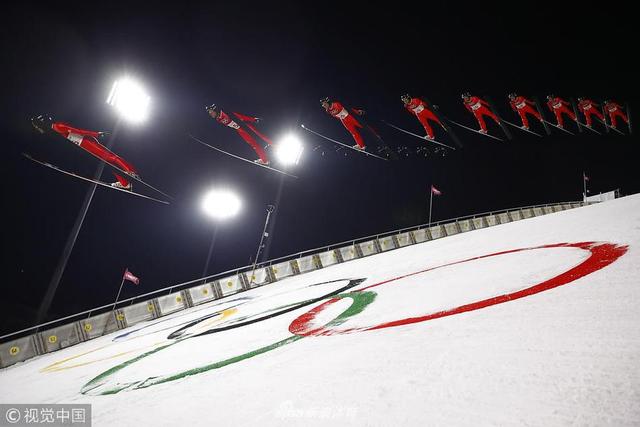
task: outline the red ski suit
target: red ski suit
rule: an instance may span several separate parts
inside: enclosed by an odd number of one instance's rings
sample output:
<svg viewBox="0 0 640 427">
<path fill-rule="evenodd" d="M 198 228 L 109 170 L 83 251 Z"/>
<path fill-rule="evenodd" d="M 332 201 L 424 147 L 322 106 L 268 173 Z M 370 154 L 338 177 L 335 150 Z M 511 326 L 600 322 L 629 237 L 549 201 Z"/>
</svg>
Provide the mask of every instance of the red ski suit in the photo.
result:
<svg viewBox="0 0 640 427">
<path fill-rule="evenodd" d="M 486 123 L 483 116 L 487 116 L 494 120 L 498 125 L 500 122 L 499 118 L 489 109 L 489 104 L 483 100 L 477 97 L 473 96 L 467 101 L 463 101 L 466 108 L 472 113 L 473 113 L 479 124 L 482 131 L 487 131 Z"/>
<path fill-rule="evenodd" d="M 77 145 L 81 148 L 87 151 L 108 163 L 121 169 L 128 173 L 137 175 L 135 168 L 129 163 L 109 150 L 98 142 L 99 132 L 80 129 L 73 127 L 61 122 L 55 122 L 51 125 L 53 130 Z M 122 176 L 114 172 L 115 178 L 125 187 L 129 186 L 129 181 Z"/>
<path fill-rule="evenodd" d="M 554 114 L 556 118 L 558 126 L 563 127 L 564 124 L 562 114 L 566 114 L 572 121 L 578 121 L 574 113 L 568 108 L 570 104 L 558 97 L 555 97 L 548 101 L 547 105 Z"/>
<path fill-rule="evenodd" d="M 529 123 L 528 121 L 527 114 L 533 115 L 537 119 L 542 122 L 542 117 L 533 107 L 535 103 L 522 96 L 517 96 L 514 100 L 510 100 L 510 104 L 513 110 L 517 112 L 521 119 L 524 126 L 529 127 Z"/>
<path fill-rule="evenodd" d="M 358 131 L 358 128 L 364 128 L 352 115 L 351 116 L 341 103 L 334 100 L 326 111 L 332 116 L 340 120 L 343 125 L 349 131 L 356 142 L 361 148 L 366 148 L 362 137 Z"/>
<path fill-rule="evenodd" d="M 578 103 L 578 108 L 580 112 L 582 112 L 585 117 L 586 121 L 586 125 L 590 127 L 592 126 L 592 116 L 595 115 L 600 121 L 604 122 L 604 117 L 602 113 L 601 113 L 598 108 L 600 106 L 591 100 L 587 99 L 584 99 Z"/>
<path fill-rule="evenodd" d="M 412 98 L 408 104 L 405 104 L 405 108 L 411 113 L 415 115 L 423 126 L 427 134 L 430 139 L 434 139 L 434 133 L 428 121 L 429 120 L 433 121 L 437 123 L 441 126 L 443 125 L 436 116 L 427 106 L 425 102 L 418 98 Z"/>
<path fill-rule="evenodd" d="M 239 135 L 253 148 L 263 162 L 267 163 L 269 160 L 264 150 L 249 133 L 242 128 L 225 113 L 224 111 L 220 110 L 215 120 L 224 125 L 236 130 Z M 246 124 L 253 132 L 270 145 L 272 145 L 271 140 L 257 130 L 251 123 L 257 123 L 257 118 L 246 116 L 239 113 L 232 113 L 241 121 L 246 123 Z"/>
<path fill-rule="evenodd" d="M 604 108 L 607 113 L 610 117 L 611 127 L 616 128 L 617 126 L 617 117 L 619 117 L 628 125 L 628 118 L 622 110 L 621 106 L 614 102 L 609 102 L 604 104 Z"/>
</svg>

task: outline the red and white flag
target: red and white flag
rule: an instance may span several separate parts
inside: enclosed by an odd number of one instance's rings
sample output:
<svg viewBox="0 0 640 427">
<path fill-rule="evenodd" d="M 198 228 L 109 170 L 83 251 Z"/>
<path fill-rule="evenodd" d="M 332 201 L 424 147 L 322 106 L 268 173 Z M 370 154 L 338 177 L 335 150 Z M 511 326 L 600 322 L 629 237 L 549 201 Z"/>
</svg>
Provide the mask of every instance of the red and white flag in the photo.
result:
<svg viewBox="0 0 640 427">
<path fill-rule="evenodd" d="M 436 186 L 431 185 L 431 193 L 434 195 L 438 196 L 442 194 L 442 192 L 435 187 Z"/>
<path fill-rule="evenodd" d="M 139 278 L 134 275 L 127 269 L 126 269 L 123 276 L 123 280 L 127 280 L 137 285 L 139 284 Z"/>
</svg>

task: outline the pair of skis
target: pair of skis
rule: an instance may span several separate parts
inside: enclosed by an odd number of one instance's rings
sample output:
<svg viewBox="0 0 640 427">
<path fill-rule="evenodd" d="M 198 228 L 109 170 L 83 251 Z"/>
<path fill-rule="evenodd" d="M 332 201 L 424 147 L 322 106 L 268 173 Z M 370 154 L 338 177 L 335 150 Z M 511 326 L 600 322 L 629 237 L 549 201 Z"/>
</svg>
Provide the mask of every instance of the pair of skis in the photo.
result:
<svg viewBox="0 0 640 427">
<path fill-rule="evenodd" d="M 443 143 L 438 141 L 434 139 L 429 138 L 426 136 L 422 136 L 397 126 L 384 120 L 383 119 L 383 123 L 395 129 L 404 133 L 429 142 L 434 143 L 443 147 L 445 147 L 452 150 L 456 150 L 456 148 Z"/>
<path fill-rule="evenodd" d="M 187 135 L 194 141 L 202 145 L 219 152 L 229 156 L 245 162 L 251 164 L 285 175 L 293 178 L 297 178 L 297 176 L 276 168 L 260 163 L 255 162 L 237 155 L 231 153 L 209 144 L 194 136 L 190 134 Z"/>
<path fill-rule="evenodd" d="M 365 150 L 357 149 L 349 145 L 336 140 L 326 136 L 309 128 L 303 124 L 301 124 L 302 129 L 319 137 L 339 145 L 340 146 L 368 156 L 376 158 L 385 161 L 389 160 L 378 155 L 368 152 Z"/>
<path fill-rule="evenodd" d="M 455 133 L 446 123 L 445 119 L 440 114 L 436 106 L 432 105 L 430 101 L 426 97 L 422 96 L 421 98 L 431 112 L 435 115 L 443 129 L 444 129 L 458 148 L 462 148 L 462 144 Z M 420 135 L 397 126 L 385 120 L 382 120 L 383 123 L 395 129 L 404 133 L 415 137 L 438 145 L 455 151 L 457 148 L 439 141 L 434 138 L 430 138 L 427 136 Z"/>
<path fill-rule="evenodd" d="M 164 204 L 170 204 L 169 201 L 153 197 L 127 189 L 115 187 L 109 183 L 96 179 L 89 178 L 79 174 L 58 167 L 50 163 L 39 160 L 26 153 L 21 153 L 25 158 L 55 171 L 71 177 L 96 184 L 109 189 L 124 192 L 131 195 Z M 146 182 L 136 175 L 132 175 L 119 167 L 106 161 L 97 155 L 86 150 L 84 150 L 109 167 L 113 170 L 127 177 L 128 180 L 133 180 L 143 185 L 157 193 L 163 196 L 167 199 L 172 200 L 173 197 Z"/>
<path fill-rule="evenodd" d="M 85 177 L 79 174 L 62 169 L 50 163 L 39 160 L 26 153 L 21 153 L 24 157 L 38 164 L 42 165 L 55 171 L 71 177 L 96 184 L 109 189 L 118 191 L 163 204 L 170 204 L 169 201 L 155 198 L 147 195 L 122 188 L 114 187 L 109 183 Z M 168 197 L 171 197 L 138 179 L 136 180 Z"/>
</svg>

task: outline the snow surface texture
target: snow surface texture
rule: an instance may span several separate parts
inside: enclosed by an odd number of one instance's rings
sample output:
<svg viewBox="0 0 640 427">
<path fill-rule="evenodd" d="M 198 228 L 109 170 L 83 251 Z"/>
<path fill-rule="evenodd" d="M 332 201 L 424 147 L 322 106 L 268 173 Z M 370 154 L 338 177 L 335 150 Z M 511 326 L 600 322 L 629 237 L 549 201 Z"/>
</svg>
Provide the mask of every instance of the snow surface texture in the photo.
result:
<svg viewBox="0 0 640 427">
<path fill-rule="evenodd" d="M 540 426 L 575 425 L 640 426 L 640 199 L 639 195 L 448 237 L 325 268 L 138 325 L 59 351 L 31 359 L 0 371 L 0 403 L 92 403 L 94 425 L 212 426 L 343 425 L 517 425 Z"/>
</svg>

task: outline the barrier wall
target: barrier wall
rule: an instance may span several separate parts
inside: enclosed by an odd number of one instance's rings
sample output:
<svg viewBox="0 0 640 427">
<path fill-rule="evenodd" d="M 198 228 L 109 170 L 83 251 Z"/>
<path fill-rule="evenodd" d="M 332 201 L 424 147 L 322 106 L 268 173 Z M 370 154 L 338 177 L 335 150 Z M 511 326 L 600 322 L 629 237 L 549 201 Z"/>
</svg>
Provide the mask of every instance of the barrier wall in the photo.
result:
<svg viewBox="0 0 640 427">
<path fill-rule="evenodd" d="M 39 333 L 39 336 L 44 347 L 44 352 L 52 352 L 78 343 L 83 340 L 79 328 L 78 322 L 59 326 Z"/>
<path fill-rule="evenodd" d="M 389 237 L 385 237 L 378 239 L 378 243 L 381 250 L 383 252 L 397 248 L 396 243 L 394 240 L 394 236 L 387 236 Z"/>
<path fill-rule="evenodd" d="M 301 273 L 312 271 L 318 268 L 318 262 L 319 260 L 317 255 L 311 255 L 297 259 L 297 263 L 300 274 Z"/>
<path fill-rule="evenodd" d="M 352 260 L 359 257 L 356 251 L 356 247 L 355 245 L 351 245 L 346 247 L 345 247 L 338 249 L 338 250 L 343 261 L 347 261 Z"/>
<path fill-rule="evenodd" d="M 414 241 L 417 243 L 421 243 L 427 241 L 432 240 L 432 238 L 428 228 L 424 228 L 426 229 L 421 229 L 410 232 L 413 234 Z"/>
<path fill-rule="evenodd" d="M 454 223 L 446 224 L 442 227 L 444 227 L 445 234 L 448 236 L 454 235 L 460 233 L 460 229 L 458 223 L 456 222 Z"/>
<path fill-rule="evenodd" d="M 219 284 L 222 295 L 225 296 L 235 293 L 242 290 L 242 284 L 241 280 L 240 275 L 231 276 L 218 280 Z"/>
<path fill-rule="evenodd" d="M 151 301 L 146 301 L 140 303 L 125 307 L 121 309 L 123 313 L 125 322 L 127 326 L 131 326 L 144 321 L 151 320 L 157 317 L 156 312 L 155 304 Z"/>
<path fill-rule="evenodd" d="M 208 283 L 203 285 L 196 287 L 188 289 L 193 304 L 196 305 L 210 301 L 215 299 L 215 294 L 211 288 L 211 284 Z"/>
<path fill-rule="evenodd" d="M 170 295 L 161 296 L 157 298 L 157 304 L 159 308 L 159 315 L 165 315 L 173 313 L 181 310 L 187 307 L 186 301 L 182 293 L 178 292 L 179 293 L 168 294 Z"/>
<path fill-rule="evenodd" d="M 487 222 L 485 217 L 482 217 L 478 218 L 474 218 L 472 219 L 473 225 L 475 229 L 481 229 L 489 226 L 489 224 Z"/>
<path fill-rule="evenodd" d="M 362 256 L 367 256 L 375 254 L 379 252 L 377 246 L 377 240 L 372 240 L 365 242 L 361 243 L 358 245 Z"/>
<path fill-rule="evenodd" d="M 121 328 L 121 325 L 125 318 L 124 314 L 119 309 L 115 312 L 109 312 L 90 317 L 81 321 L 77 322 L 79 328 L 82 332 L 84 340 L 96 338 L 115 331 Z"/>
<path fill-rule="evenodd" d="M 460 219 L 455 221 L 379 237 L 374 239 L 345 246 L 255 269 L 251 285 L 251 270 L 245 270 L 239 273 L 156 298 L 119 308 L 114 312 L 107 312 L 74 322 L 57 326 L 37 333 L 0 344 L 0 367 L 5 367 L 41 354 L 54 351 L 134 325 L 141 322 L 179 311 L 194 305 L 201 304 L 288 277 L 343 262 L 410 245 L 478 229 L 583 206 L 579 201 L 549 206 L 528 207 L 477 217 Z"/>
<path fill-rule="evenodd" d="M 36 355 L 44 353 L 44 349 L 37 349 L 35 339 L 36 341 L 37 334 L 17 339 L 1 344 L 0 345 L 0 363 L 2 367 L 4 367 L 35 357 Z"/>
<path fill-rule="evenodd" d="M 247 272 L 246 275 L 248 281 L 251 288 L 258 287 L 266 284 L 271 283 L 271 277 L 269 273 L 268 268 L 264 267 L 261 267 L 252 272 Z"/>
<path fill-rule="evenodd" d="M 524 209 L 520 212 L 522 212 L 522 217 L 523 219 L 527 219 L 535 216 L 533 210 L 529 208 L 530 209 Z"/>
<path fill-rule="evenodd" d="M 442 225 L 438 225 L 429 228 L 429 232 L 431 236 L 432 239 L 437 239 L 446 236 L 444 227 Z"/>
<path fill-rule="evenodd" d="M 294 260 L 290 261 L 287 261 L 273 265 L 271 268 L 274 277 L 278 280 L 288 277 L 292 276 L 296 273 L 297 265 Z"/>
<path fill-rule="evenodd" d="M 318 255 L 322 267 L 325 267 L 336 264 L 341 262 L 340 255 L 338 251 L 334 250 L 328 250 L 330 251 L 323 252 L 319 254 Z"/>
<path fill-rule="evenodd" d="M 414 240 L 411 232 L 407 232 L 396 235 L 396 239 L 399 246 L 400 247 L 402 247 L 414 244 L 416 240 Z"/>
<path fill-rule="evenodd" d="M 500 224 L 503 224 L 508 223 L 512 221 L 510 217 L 508 212 L 506 213 L 502 213 L 497 215 L 498 220 Z"/>
</svg>

